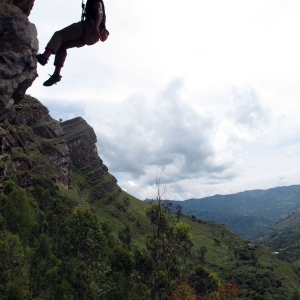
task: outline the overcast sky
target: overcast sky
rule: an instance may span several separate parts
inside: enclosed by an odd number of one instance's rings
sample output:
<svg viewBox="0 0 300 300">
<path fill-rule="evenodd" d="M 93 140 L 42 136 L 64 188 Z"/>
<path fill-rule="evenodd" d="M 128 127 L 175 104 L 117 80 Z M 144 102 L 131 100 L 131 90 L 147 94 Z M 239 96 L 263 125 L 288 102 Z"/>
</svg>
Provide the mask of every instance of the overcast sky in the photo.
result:
<svg viewBox="0 0 300 300">
<path fill-rule="evenodd" d="M 53 55 L 46 67 L 38 66 L 39 75 L 28 92 L 48 107 L 53 118 L 66 120 L 80 115 L 94 128 L 98 140 L 97 145 L 99 154 L 122 188 L 141 200 L 154 195 L 153 184 L 157 173 L 167 185 L 167 198 L 179 200 L 258 189 L 265 189 L 278 186 L 299 184 L 300 158 L 300 41 L 300 0 L 184 0 L 124 1 L 106 0 L 107 27 L 111 34 L 106 42 L 69 51 L 65 66 L 62 71 L 62 81 L 53 87 L 43 87 L 43 83 L 53 71 Z M 41 53 L 55 31 L 81 19 L 81 0 L 52 0 L 48 2 L 37 0 L 29 18 L 37 27 Z"/>
</svg>

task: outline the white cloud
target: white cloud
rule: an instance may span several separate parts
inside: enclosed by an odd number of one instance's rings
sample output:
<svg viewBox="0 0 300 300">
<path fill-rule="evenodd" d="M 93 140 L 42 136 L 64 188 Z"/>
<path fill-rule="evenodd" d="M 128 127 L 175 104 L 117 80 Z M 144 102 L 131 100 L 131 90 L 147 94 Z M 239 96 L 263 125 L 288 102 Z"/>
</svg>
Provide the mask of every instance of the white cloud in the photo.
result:
<svg viewBox="0 0 300 300">
<path fill-rule="evenodd" d="M 267 130 L 269 124 L 272 118 L 270 109 L 263 104 L 262 100 L 262 92 L 256 88 L 250 87 L 240 89 L 235 87 L 232 92 L 232 100 L 235 105 L 230 114 L 233 120 L 236 124 L 244 127 L 247 131 L 252 132 L 261 132 Z"/>
<path fill-rule="evenodd" d="M 252 144 L 259 140 L 261 136 L 265 136 L 271 121 L 267 116 L 271 113 L 263 104 L 258 92 L 253 88 L 240 89 L 237 97 L 236 91 L 231 92 L 235 99 L 219 123 L 214 117 L 213 113 L 200 109 L 183 99 L 184 81 L 180 79 L 175 79 L 153 98 L 146 95 L 133 95 L 120 103 L 101 102 L 100 110 L 96 104 L 91 103 L 85 107 L 85 115 L 87 119 L 92 120 L 92 125 L 95 129 L 98 139 L 98 152 L 113 174 L 120 174 L 119 184 L 128 191 L 145 198 L 146 187 L 153 184 L 155 175 L 159 172 L 170 187 L 171 191 L 177 198 L 181 195 L 188 195 L 192 193 L 180 190 L 184 183 L 188 190 L 189 182 L 204 182 L 207 186 L 211 184 L 215 187 L 227 181 L 231 181 L 241 174 L 245 155 L 244 151 L 248 144 Z M 236 121 L 236 116 L 247 110 L 260 113 L 249 119 L 248 123 Z M 254 126 L 251 118 L 255 118 L 256 125 Z M 224 187 L 220 187 L 220 191 L 225 191 Z M 250 98 L 249 94 L 256 96 Z M 198 189 L 194 186 L 194 192 Z"/>
<path fill-rule="evenodd" d="M 243 1 L 238 0 L 186 1 L 155 1 L 150 4 L 142 1 L 122 2 L 111 0 L 105 2 L 109 29 L 111 34 L 107 42 L 69 51 L 61 83 L 50 88 L 43 87 L 42 83 L 53 69 L 53 57 L 47 67 L 38 66 L 39 77 L 28 92 L 48 106 L 53 117 L 65 119 L 81 115 L 97 132 L 99 155 L 109 167 L 111 173 L 117 177 L 122 188 L 141 198 L 151 196 L 155 173 L 160 172 L 168 183 L 170 194 L 178 199 L 239 191 L 252 188 L 271 187 L 278 183 L 278 177 L 283 176 L 285 185 L 298 183 L 299 141 L 299 98 L 300 43 L 296 38 L 300 26 L 299 1 L 265 0 Z M 36 1 L 30 19 L 37 25 L 41 51 L 47 43 L 53 32 L 80 19 L 80 4 L 69 1 L 52 0 L 45 11 L 44 1 Z M 287 156 L 288 151 L 294 155 Z"/>
<path fill-rule="evenodd" d="M 96 113 L 93 105 L 86 107 L 86 115 L 91 119 L 99 121 L 96 131 L 98 138 L 98 149 L 112 171 L 119 172 L 130 172 L 134 178 L 138 178 L 146 173 L 147 168 L 161 168 L 171 180 L 186 176 L 198 176 L 198 174 L 207 172 L 206 168 L 214 168 L 209 163 L 208 158 L 213 152 L 210 133 L 212 128 L 211 120 L 180 98 L 180 91 L 182 87 L 182 80 L 178 79 L 172 82 L 165 90 L 154 98 L 149 98 L 139 95 L 134 95 L 124 101 L 120 104 L 102 103 L 101 111 Z"/>
</svg>

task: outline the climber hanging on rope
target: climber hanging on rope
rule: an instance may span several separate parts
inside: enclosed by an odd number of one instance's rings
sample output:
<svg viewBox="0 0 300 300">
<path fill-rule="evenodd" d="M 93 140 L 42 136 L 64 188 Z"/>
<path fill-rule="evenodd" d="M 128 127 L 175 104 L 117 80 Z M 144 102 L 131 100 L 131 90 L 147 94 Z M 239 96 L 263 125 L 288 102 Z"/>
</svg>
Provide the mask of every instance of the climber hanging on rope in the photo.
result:
<svg viewBox="0 0 300 300">
<path fill-rule="evenodd" d="M 55 68 L 54 72 L 47 81 L 44 82 L 43 86 L 51 86 L 60 81 L 62 77 L 60 73 L 65 61 L 67 54 L 67 49 L 77 47 L 82 47 L 86 45 L 92 45 L 96 43 L 100 40 L 103 42 L 107 39 L 109 33 L 106 28 L 106 18 L 103 0 L 87 0 L 86 5 L 82 2 L 82 13 L 81 22 L 75 23 L 59 31 L 55 32 L 45 48 L 44 53 L 40 53 L 36 55 L 37 61 L 43 66 L 45 65 L 52 54 L 55 54 L 55 59 L 54 64 Z"/>
</svg>

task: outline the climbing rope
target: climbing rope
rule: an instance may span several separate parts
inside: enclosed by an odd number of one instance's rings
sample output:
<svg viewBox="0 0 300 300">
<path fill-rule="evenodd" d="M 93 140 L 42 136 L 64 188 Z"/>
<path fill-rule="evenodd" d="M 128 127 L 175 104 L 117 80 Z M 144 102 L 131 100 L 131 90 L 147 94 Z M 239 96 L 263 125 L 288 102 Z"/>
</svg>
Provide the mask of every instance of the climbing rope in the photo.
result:
<svg viewBox="0 0 300 300">
<path fill-rule="evenodd" d="M 84 0 L 82 0 L 82 6 L 81 4 L 82 10 L 81 21 L 84 21 L 85 15 L 85 7 Z"/>
</svg>

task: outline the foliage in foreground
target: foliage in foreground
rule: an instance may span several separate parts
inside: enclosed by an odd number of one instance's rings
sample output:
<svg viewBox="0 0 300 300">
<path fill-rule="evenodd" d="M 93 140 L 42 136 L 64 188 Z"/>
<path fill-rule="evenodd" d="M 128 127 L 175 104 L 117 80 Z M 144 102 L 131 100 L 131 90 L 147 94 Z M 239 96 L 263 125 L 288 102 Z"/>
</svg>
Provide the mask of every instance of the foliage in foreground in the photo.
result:
<svg viewBox="0 0 300 300">
<path fill-rule="evenodd" d="M 180 211 L 172 215 L 166 202 L 156 201 L 148 207 L 145 213 L 151 224 L 151 230 L 144 236 L 145 246 L 137 246 L 132 241 L 133 234 L 129 226 L 125 226 L 117 233 L 113 232 L 111 224 L 107 222 L 101 223 L 94 213 L 86 208 L 80 208 L 72 198 L 62 194 L 50 180 L 40 180 L 36 182 L 32 191 L 26 191 L 19 187 L 12 178 L 5 182 L 3 193 L 0 193 L 0 299 L 71 299 L 83 300 L 110 299 L 206 299 L 210 300 L 221 299 L 238 299 L 238 290 L 235 284 L 221 284 L 217 274 L 209 271 L 201 265 L 191 266 L 188 262 L 193 244 L 190 225 L 182 221 Z M 207 249 L 203 246 L 199 251 L 199 262 L 204 261 Z"/>
<path fill-rule="evenodd" d="M 5 183 L 4 191 L 0 196 L 0 299 L 7 299 L 157 299 L 180 299 L 178 295 L 192 290 L 194 296 L 203 291 L 198 289 L 197 285 L 186 283 L 190 274 L 186 274 L 183 266 L 192 246 L 190 231 L 190 226 L 182 222 L 179 216 L 172 215 L 169 210 L 158 202 L 149 207 L 146 213 L 152 224 L 152 231 L 146 237 L 146 247 L 142 248 L 133 245 L 131 239 L 132 233 L 129 227 L 125 227 L 117 237 L 112 231 L 108 222 L 101 224 L 95 215 L 88 209 L 79 208 L 73 200 L 61 194 L 59 190 L 51 181 L 43 180 L 37 181 L 33 192 L 26 191 L 14 184 L 14 180 L 9 179 Z M 201 279 L 209 292 L 217 289 L 209 278 L 210 274 L 207 270 Z"/>
</svg>

